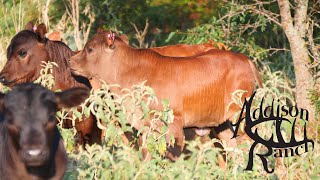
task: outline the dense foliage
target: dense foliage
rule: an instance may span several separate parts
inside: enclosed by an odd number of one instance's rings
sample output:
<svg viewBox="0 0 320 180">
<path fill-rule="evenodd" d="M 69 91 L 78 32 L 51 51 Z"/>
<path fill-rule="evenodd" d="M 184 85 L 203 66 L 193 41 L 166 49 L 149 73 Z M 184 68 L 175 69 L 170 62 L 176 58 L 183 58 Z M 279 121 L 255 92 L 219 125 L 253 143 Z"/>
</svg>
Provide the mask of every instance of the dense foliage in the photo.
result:
<svg viewBox="0 0 320 180">
<path fill-rule="evenodd" d="M 20 1 L 16 0 L 3 0 L 0 13 L 0 63 L 4 64 L 6 60 L 6 48 L 12 36 L 23 28 L 25 23 L 31 20 L 37 23 L 45 22 L 51 32 L 56 30 L 62 32 L 62 39 L 73 49 L 79 49 L 85 43 L 85 39 L 91 37 L 99 27 L 109 28 L 128 35 L 131 44 L 137 46 L 142 42 L 144 47 L 159 45 L 181 43 L 199 44 L 212 40 L 223 43 L 234 51 L 246 54 L 254 61 L 259 68 L 265 85 L 257 91 L 255 106 L 258 106 L 260 98 L 265 97 L 268 105 L 272 104 L 272 99 L 280 99 L 280 104 L 295 104 L 294 79 L 293 64 L 288 42 L 282 30 L 268 20 L 265 16 L 253 14 L 250 11 L 229 16 L 230 12 L 238 12 L 241 7 L 234 6 L 231 2 L 216 0 L 124 0 L 120 1 L 114 0 L 49 0 L 45 1 L 31 0 Z M 102 146 L 97 145 L 89 146 L 84 149 L 75 148 L 74 140 L 76 133 L 75 129 L 60 129 L 68 151 L 69 163 L 65 179 L 285 179 L 295 179 L 316 178 L 320 176 L 320 170 L 317 164 L 320 160 L 319 133 L 307 135 L 316 142 L 314 150 L 302 155 L 281 159 L 270 159 L 272 166 L 277 168 L 274 174 L 268 174 L 263 170 L 261 162 L 256 158 L 253 172 L 244 171 L 247 161 L 247 153 L 251 143 L 240 144 L 236 149 L 226 149 L 228 166 L 226 172 L 218 167 L 217 158 L 220 150 L 212 145 L 216 142 L 225 143 L 216 139 L 208 140 L 203 143 L 199 138 L 193 141 L 187 142 L 187 147 L 190 152 L 181 156 L 175 163 L 163 158 L 166 148 L 165 135 L 167 131 L 166 124 L 171 122 L 173 113 L 167 100 L 158 100 L 152 89 L 141 83 L 129 89 L 124 89 L 122 95 L 109 93 L 109 88 L 117 85 L 104 84 L 100 90 L 91 92 L 91 96 L 86 102 L 89 106 L 83 106 L 81 113 L 75 109 L 60 111 L 56 116 L 62 121 L 70 110 L 73 114 L 73 122 L 76 117 L 88 116 L 90 112 L 97 116 L 99 127 L 104 130 L 104 141 Z M 131 126 L 127 124 L 129 118 L 138 121 L 150 120 L 155 124 L 163 124 L 162 128 L 156 131 L 151 127 L 144 127 L 146 146 L 154 158 L 150 161 L 143 161 L 141 148 L 137 150 L 133 146 L 140 132 L 135 131 Z M 50 88 L 54 82 L 52 74 L 52 68 L 59 68 L 53 63 L 43 63 L 43 69 L 40 77 L 36 82 Z M 317 117 L 320 117 L 320 87 L 316 86 L 310 93 L 310 98 L 316 107 Z M 269 138 L 274 132 L 273 123 L 265 123 L 258 127 L 261 137 Z M 138 36 L 133 24 L 143 32 L 144 26 L 148 18 L 148 32 L 142 39 Z M 132 132 L 133 140 L 129 145 L 124 142 L 121 136 L 126 132 Z M 314 132 L 320 132 L 319 124 L 313 119 L 307 127 Z M 150 102 L 162 103 L 163 107 L 162 111 L 158 111 L 148 108 Z M 291 123 L 285 123 L 282 128 L 285 137 L 290 137 Z M 240 90 L 233 93 L 235 103 L 241 106 L 243 102 L 239 98 L 243 92 Z M 267 4 L 263 6 L 276 12 L 278 7 L 273 4 Z M 314 32 L 316 42 L 319 42 L 319 32 Z M 78 11 L 72 11 L 72 7 L 78 7 Z M 300 137 L 303 135 L 301 130 L 296 136 Z M 319 12 L 313 14 L 319 19 Z M 71 14 L 65 13 L 67 8 Z M 264 150 L 261 145 L 258 150 Z M 8 89 L 1 86 L 3 91 Z M 299 122 L 300 127 L 305 123 Z"/>
</svg>

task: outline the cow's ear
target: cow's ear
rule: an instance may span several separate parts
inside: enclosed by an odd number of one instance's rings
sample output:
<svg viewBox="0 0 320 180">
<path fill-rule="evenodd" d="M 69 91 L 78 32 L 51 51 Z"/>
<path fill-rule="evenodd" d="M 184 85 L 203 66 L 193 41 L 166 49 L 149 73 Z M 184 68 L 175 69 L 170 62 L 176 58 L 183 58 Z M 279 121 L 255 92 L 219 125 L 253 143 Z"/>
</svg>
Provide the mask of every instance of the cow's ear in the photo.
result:
<svg viewBox="0 0 320 180">
<path fill-rule="evenodd" d="M 57 92 L 55 93 L 56 101 L 58 108 L 69 108 L 74 107 L 79 105 L 83 102 L 88 98 L 90 93 L 89 89 L 85 88 L 72 88 L 61 92 Z"/>
<path fill-rule="evenodd" d="M 102 33 L 103 32 L 103 28 L 101 27 L 100 26 L 97 30 L 97 33 Z"/>
<path fill-rule="evenodd" d="M 42 42 L 43 42 L 45 38 L 45 33 L 46 35 L 47 31 L 45 24 L 42 23 L 38 25 L 35 31 L 35 32 L 39 37 L 41 39 L 38 39 Z"/>
<path fill-rule="evenodd" d="M 3 112 L 4 108 L 4 96 L 6 95 L 0 92 L 0 112 Z"/>
<path fill-rule="evenodd" d="M 56 31 L 55 31 L 51 33 L 48 37 L 49 40 L 54 41 L 60 41 L 61 39 L 61 37 L 60 32 Z"/>
<path fill-rule="evenodd" d="M 34 33 L 34 25 L 32 21 L 28 22 L 25 26 L 25 30 L 33 31 Z"/>
<path fill-rule="evenodd" d="M 114 43 L 115 39 L 115 33 L 114 33 L 111 31 L 106 31 L 105 33 L 105 37 L 106 43 L 108 47 L 109 48 L 114 49 L 115 47 Z"/>
<path fill-rule="evenodd" d="M 124 34 L 123 33 L 120 37 L 122 41 L 123 41 L 127 44 L 129 45 L 129 41 L 127 36 Z"/>
</svg>

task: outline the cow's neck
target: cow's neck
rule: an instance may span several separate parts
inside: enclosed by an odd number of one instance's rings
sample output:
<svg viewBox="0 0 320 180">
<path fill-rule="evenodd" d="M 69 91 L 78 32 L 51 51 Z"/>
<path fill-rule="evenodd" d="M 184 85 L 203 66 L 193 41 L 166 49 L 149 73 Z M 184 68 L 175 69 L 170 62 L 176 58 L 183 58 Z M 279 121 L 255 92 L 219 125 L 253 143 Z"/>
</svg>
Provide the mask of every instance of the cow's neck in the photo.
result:
<svg viewBox="0 0 320 180">
<path fill-rule="evenodd" d="M 54 72 L 55 85 L 54 86 L 52 89 L 53 91 L 58 90 L 65 90 L 74 87 L 86 87 L 85 85 L 78 82 L 71 76 L 71 72 L 70 74 L 64 73 L 66 74 L 61 74 L 58 72 Z M 60 76 L 62 77 L 59 77 Z"/>
<path fill-rule="evenodd" d="M 130 47 L 126 45 L 120 44 L 121 49 L 114 53 L 113 60 L 113 66 L 111 66 L 115 68 L 110 69 L 111 73 L 110 73 L 109 77 L 115 81 L 114 83 L 125 83 L 119 85 L 126 85 L 139 83 L 143 81 L 152 74 L 157 66 L 157 60 L 156 56 L 160 55 L 150 50 L 140 49 L 135 49 Z M 109 66 L 104 66 L 107 67 Z"/>
<path fill-rule="evenodd" d="M 59 90 L 57 89 L 64 90 L 73 87 L 85 87 L 85 85 L 78 82 L 76 80 L 71 74 L 71 70 L 67 62 L 68 59 L 76 53 L 72 51 L 72 50 L 63 43 L 61 42 L 55 42 L 48 40 L 47 41 L 45 46 L 49 55 L 49 60 L 54 62 L 57 63 L 58 67 L 54 67 L 53 72 L 54 79 L 55 81 L 55 85 L 52 90 Z"/>
</svg>

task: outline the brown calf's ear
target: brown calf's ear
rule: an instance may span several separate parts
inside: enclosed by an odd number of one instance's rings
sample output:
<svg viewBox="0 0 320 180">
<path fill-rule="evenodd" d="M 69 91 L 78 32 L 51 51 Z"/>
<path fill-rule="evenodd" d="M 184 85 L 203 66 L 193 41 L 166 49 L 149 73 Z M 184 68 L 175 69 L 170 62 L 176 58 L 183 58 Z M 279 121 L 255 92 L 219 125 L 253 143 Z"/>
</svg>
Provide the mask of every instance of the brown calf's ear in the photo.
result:
<svg viewBox="0 0 320 180">
<path fill-rule="evenodd" d="M 112 31 L 106 31 L 105 33 L 105 37 L 107 45 L 109 48 L 114 49 L 115 45 L 114 47 L 115 36 L 115 32 L 114 34 Z"/>
<path fill-rule="evenodd" d="M 60 32 L 56 31 L 55 31 L 51 33 L 48 37 L 49 40 L 54 41 L 61 41 L 61 37 Z"/>
<path fill-rule="evenodd" d="M 47 31 L 45 24 L 42 23 L 38 25 L 35 31 L 35 33 L 39 35 L 41 43 L 45 38 L 45 33 L 46 35 Z"/>
<path fill-rule="evenodd" d="M 102 33 L 103 32 L 103 28 L 99 27 L 97 30 L 97 33 Z"/>
<path fill-rule="evenodd" d="M 88 98 L 90 93 L 89 89 L 85 88 L 72 88 L 61 92 L 57 92 L 55 93 L 56 101 L 58 108 L 69 108 L 74 107 L 79 105 L 83 102 Z"/>
<path fill-rule="evenodd" d="M 34 26 L 33 22 L 29 21 L 31 22 L 28 22 L 25 26 L 25 30 L 34 31 Z"/>
</svg>

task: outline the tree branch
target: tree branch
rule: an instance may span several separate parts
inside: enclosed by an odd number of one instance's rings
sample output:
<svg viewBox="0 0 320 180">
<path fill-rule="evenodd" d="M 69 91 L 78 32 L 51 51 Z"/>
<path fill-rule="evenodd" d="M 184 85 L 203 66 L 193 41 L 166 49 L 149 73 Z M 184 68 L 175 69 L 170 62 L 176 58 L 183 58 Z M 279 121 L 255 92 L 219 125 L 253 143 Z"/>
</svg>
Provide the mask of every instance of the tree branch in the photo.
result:
<svg viewBox="0 0 320 180">
<path fill-rule="evenodd" d="M 314 42 L 313 35 L 314 20 L 309 23 L 309 27 L 307 32 L 307 36 L 309 41 L 310 51 L 311 54 L 309 55 L 313 58 L 314 62 L 313 62 L 317 67 L 320 63 L 320 55 L 319 50 L 316 46 Z"/>
<path fill-rule="evenodd" d="M 303 38 L 305 37 L 306 33 L 306 28 L 307 30 L 306 24 L 307 14 L 308 0 L 296 0 L 295 3 L 295 9 L 294 22 L 294 26 L 297 31 L 298 35 Z"/>
<path fill-rule="evenodd" d="M 260 15 L 265 16 L 266 18 L 279 26 L 281 26 L 281 24 L 278 20 L 276 15 L 272 15 L 275 14 L 269 11 L 264 10 L 266 9 L 258 9 L 260 10 L 256 9 L 252 9 L 253 12 Z"/>
<path fill-rule="evenodd" d="M 135 35 L 139 43 L 139 48 L 142 48 L 144 43 L 145 37 L 147 34 L 149 26 L 149 22 L 147 18 L 146 21 L 146 23 L 143 31 L 141 32 L 134 23 L 130 22 L 134 28 L 136 32 L 136 35 Z"/>
<path fill-rule="evenodd" d="M 281 23 L 283 28 L 287 35 L 287 32 L 292 30 L 294 29 L 293 24 L 293 22 L 290 10 L 290 5 L 289 0 L 278 0 L 279 8 L 280 9 Z"/>
<path fill-rule="evenodd" d="M 240 4 L 236 4 L 234 5 L 239 6 L 238 10 L 234 12 L 230 12 L 225 15 L 219 19 L 221 20 L 237 15 L 241 14 L 248 11 L 248 12 L 252 11 L 251 12 L 257 15 L 261 15 L 265 17 L 270 21 L 278 25 L 279 26 L 281 26 L 281 24 L 278 18 L 279 18 L 279 15 L 270 11 L 265 9 L 264 6 L 264 5 L 268 5 L 274 2 L 275 2 L 275 0 L 273 1 L 266 2 L 256 1 L 255 3 L 251 4 L 244 5 Z"/>
</svg>

